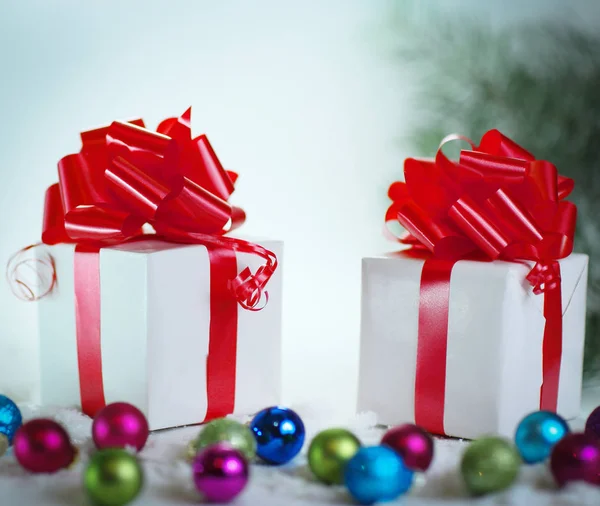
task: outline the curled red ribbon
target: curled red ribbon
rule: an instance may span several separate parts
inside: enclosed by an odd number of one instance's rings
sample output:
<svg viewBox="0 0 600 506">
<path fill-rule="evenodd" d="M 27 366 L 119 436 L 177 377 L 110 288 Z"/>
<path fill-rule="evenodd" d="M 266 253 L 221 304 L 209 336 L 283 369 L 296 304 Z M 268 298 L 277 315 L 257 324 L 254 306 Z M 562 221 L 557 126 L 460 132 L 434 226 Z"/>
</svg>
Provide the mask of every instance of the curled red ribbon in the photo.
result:
<svg viewBox="0 0 600 506">
<path fill-rule="evenodd" d="M 404 166 L 405 182 L 395 182 L 390 186 L 388 194 L 392 201 L 385 218 L 386 223 L 397 221 L 408 231 L 399 241 L 414 248 L 428 250 L 432 254 L 426 261 L 422 274 L 415 404 L 415 421 L 433 432 L 444 434 L 443 422 L 450 271 L 455 262 L 464 259 L 519 261 L 524 260 L 534 261 L 535 265 L 527 277 L 535 294 L 545 294 L 544 315 L 546 319 L 543 352 L 543 381 L 540 397 L 541 408 L 556 411 L 562 343 L 562 317 L 560 268 L 557 260 L 572 253 L 577 209 L 573 203 L 564 200 L 573 190 L 574 180 L 559 175 L 555 166 L 548 162 L 539 160 L 495 129 L 484 135 L 478 147 L 462 136 L 450 136 L 444 139 L 434 160 L 408 158 Z M 462 150 L 458 162 L 451 161 L 443 152 L 443 145 L 454 140 L 466 141 L 472 149 Z"/>
<path fill-rule="evenodd" d="M 154 237 L 172 242 L 201 244 L 215 248 L 223 247 L 260 256 L 266 263 L 254 274 L 247 269 L 230 281 L 230 287 L 238 303 L 248 310 L 258 310 L 264 289 L 277 266 L 277 260 L 274 254 L 258 245 L 223 235 L 243 224 L 246 215 L 242 209 L 228 204 L 238 175 L 224 169 L 205 135 L 192 138 L 190 125 L 191 113 L 190 107 L 181 117 L 164 120 L 155 132 L 145 128 L 142 120 L 127 122 L 115 121 L 109 126 L 81 133 L 82 147 L 80 152 L 65 156 L 58 164 L 59 182 L 48 188 L 45 201 L 42 240 L 45 244 L 70 243 L 106 246 L 149 236 L 142 226 L 149 223 L 156 233 Z"/>
</svg>

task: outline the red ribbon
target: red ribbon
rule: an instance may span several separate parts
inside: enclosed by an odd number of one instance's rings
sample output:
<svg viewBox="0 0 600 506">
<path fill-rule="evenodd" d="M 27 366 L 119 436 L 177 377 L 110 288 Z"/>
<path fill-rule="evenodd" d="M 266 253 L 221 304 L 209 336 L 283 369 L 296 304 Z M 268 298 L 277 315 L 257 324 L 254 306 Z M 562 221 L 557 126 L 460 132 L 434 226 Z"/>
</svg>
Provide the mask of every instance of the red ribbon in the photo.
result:
<svg viewBox="0 0 600 506">
<path fill-rule="evenodd" d="M 565 199 L 573 189 L 574 181 L 559 175 L 554 165 L 534 158 L 531 154 L 495 129 L 484 135 L 478 147 L 464 137 L 452 136 L 445 138 L 434 160 L 407 158 L 404 166 L 405 182 L 395 182 L 390 186 L 389 196 L 393 202 L 386 213 L 386 223 L 397 220 L 408 232 L 399 242 L 431 253 L 425 261 L 421 278 L 417 363 L 415 390 L 415 422 L 433 432 L 445 434 L 443 425 L 450 274 L 455 262 L 463 259 L 519 261 L 528 260 L 536 263 L 527 278 L 535 294 L 544 294 L 544 316 L 546 320 L 543 345 L 543 381 L 540 394 L 540 409 L 556 411 L 562 346 L 562 312 L 560 267 L 557 260 L 572 253 L 577 207 Z M 445 143 L 456 140 L 468 141 L 472 149 L 461 151 L 458 162 L 451 161 L 442 150 Z"/>
<path fill-rule="evenodd" d="M 268 294 L 264 289 L 277 267 L 276 255 L 261 246 L 223 235 L 245 222 L 245 211 L 228 203 L 238 175 L 224 169 L 205 135 L 191 138 L 191 108 L 178 118 L 169 118 L 161 123 L 156 132 L 146 129 L 142 120 L 126 122 L 116 121 L 109 126 L 81 133 L 81 152 L 65 156 L 58 164 L 59 182 L 46 190 L 42 240 L 46 244 L 75 243 L 75 296 L 78 355 L 82 410 L 92 416 L 105 405 L 102 378 L 100 323 L 100 289 L 99 248 L 134 240 L 156 238 L 172 242 L 204 245 L 208 248 L 211 272 L 211 313 L 209 354 L 207 366 L 208 419 L 232 413 L 235 394 L 235 371 L 237 328 L 237 304 L 248 310 L 259 311 L 261 300 L 268 301 Z M 264 263 L 254 274 L 247 268 L 238 274 L 235 251 L 254 254 L 264 259 Z M 147 223 L 153 227 L 153 233 L 146 232 Z"/>
</svg>

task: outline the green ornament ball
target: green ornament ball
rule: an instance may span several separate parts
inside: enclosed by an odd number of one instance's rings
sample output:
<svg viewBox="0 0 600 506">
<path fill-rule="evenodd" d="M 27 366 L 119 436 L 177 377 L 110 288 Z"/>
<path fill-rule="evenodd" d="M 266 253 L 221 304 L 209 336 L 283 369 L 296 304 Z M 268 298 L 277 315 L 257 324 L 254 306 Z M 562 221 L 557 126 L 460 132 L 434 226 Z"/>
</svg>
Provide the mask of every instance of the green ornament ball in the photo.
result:
<svg viewBox="0 0 600 506">
<path fill-rule="evenodd" d="M 133 500 L 139 493 L 143 485 L 143 471 L 136 457 L 123 449 L 104 449 L 93 454 L 84 472 L 84 487 L 92 503 L 98 506 L 122 506 Z"/>
<path fill-rule="evenodd" d="M 361 446 L 359 439 L 352 433 L 344 429 L 331 428 L 320 432 L 312 441 L 309 447 L 308 454 L 308 461 L 309 467 L 315 476 L 321 481 L 328 484 L 342 484 L 344 481 L 344 469 L 347 462 L 354 456 Z"/>
<path fill-rule="evenodd" d="M 189 443 L 187 453 L 190 460 L 194 458 L 199 450 L 216 443 L 225 442 L 242 453 L 247 460 L 250 461 L 255 458 L 257 445 L 254 435 L 248 426 L 234 420 L 225 418 L 220 418 L 212 421 L 205 425 L 198 436 Z"/>
<path fill-rule="evenodd" d="M 461 471 L 466 487 L 472 495 L 482 495 L 503 490 L 512 485 L 518 475 L 521 463 L 521 458 L 516 448 L 507 440 L 497 437 L 485 437 L 470 443 L 463 455 L 461 465 Z"/>
</svg>

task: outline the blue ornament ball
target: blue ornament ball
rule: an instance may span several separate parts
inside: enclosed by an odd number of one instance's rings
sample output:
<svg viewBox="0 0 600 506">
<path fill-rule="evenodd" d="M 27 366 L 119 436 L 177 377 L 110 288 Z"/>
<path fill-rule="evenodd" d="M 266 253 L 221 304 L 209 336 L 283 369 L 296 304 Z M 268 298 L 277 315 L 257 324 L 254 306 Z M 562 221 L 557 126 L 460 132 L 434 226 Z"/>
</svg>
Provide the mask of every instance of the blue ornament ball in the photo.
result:
<svg viewBox="0 0 600 506">
<path fill-rule="evenodd" d="M 362 504 L 371 504 L 378 501 L 389 501 L 394 499 L 408 491 L 413 483 L 414 472 L 406 467 L 400 455 L 387 446 L 362 447 L 347 463 L 344 474 L 345 484 L 351 496 L 358 502 Z"/>
<path fill-rule="evenodd" d="M 7 438 L 10 445 L 12 442 L 17 429 L 22 425 L 22 416 L 20 411 L 16 404 L 10 399 L 4 395 L 0 395 L 0 434 L 4 434 Z"/>
<path fill-rule="evenodd" d="M 518 425 L 515 436 L 515 444 L 524 462 L 530 464 L 540 463 L 546 460 L 550 457 L 554 445 L 570 432 L 567 422 L 561 417 L 555 413 L 544 411 L 537 411 L 526 416 Z"/>
<path fill-rule="evenodd" d="M 303 445 L 305 437 L 305 427 L 299 415 L 290 409 L 282 407 L 270 407 L 259 412 L 251 422 L 250 427 L 256 439 L 257 445 L 256 454 L 267 463 L 274 465 L 279 465 L 289 462 L 299 453 Z"/>
</svg>

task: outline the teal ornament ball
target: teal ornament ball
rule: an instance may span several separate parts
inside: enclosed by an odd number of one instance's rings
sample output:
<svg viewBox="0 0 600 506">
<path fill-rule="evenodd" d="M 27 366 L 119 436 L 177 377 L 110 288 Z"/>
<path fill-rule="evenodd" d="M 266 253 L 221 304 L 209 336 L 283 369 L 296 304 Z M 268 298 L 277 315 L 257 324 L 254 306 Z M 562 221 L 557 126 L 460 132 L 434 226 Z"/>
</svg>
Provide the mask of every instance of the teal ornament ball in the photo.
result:
<svg viewBox="0 0 600 506">
<path fill-rule="evenodd" d="M 412 485 L 414 475 L 413 471 L 407 468 L 399 454 L 387 446 L 362 447 L 347 463 L 344 472 L 344 483 L 351 496 L 358 502 L 362 504 L 372 504 L 379 501 L 389 501 L 394 499 L 408 491 Z"/>
<path fill-rule="evenodd" d="M 14 436 L 17 430 L 22 424 L 22 416 L 20 411 L 16 404 L 9 398 L 3 395 L 0 395 L 0 434 L 5 435 L 10 446 L 13 442 Z"/>
<path fill-rule="evenodd" d="M 544 462 L 550 457 L 553 447 L 570 432 L 567 422 L 561 417 L 554 413 L 546 411 L 536 411 L 526 416 L 518 425 L 515 435 L 515 443 L 523 461 L 529 464 Z"/>
</svg>

